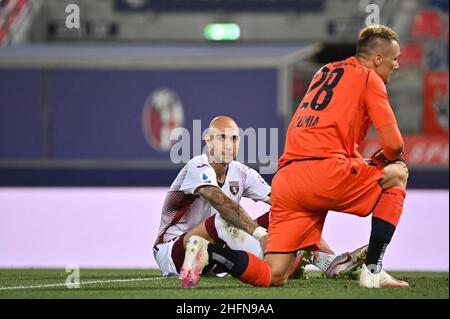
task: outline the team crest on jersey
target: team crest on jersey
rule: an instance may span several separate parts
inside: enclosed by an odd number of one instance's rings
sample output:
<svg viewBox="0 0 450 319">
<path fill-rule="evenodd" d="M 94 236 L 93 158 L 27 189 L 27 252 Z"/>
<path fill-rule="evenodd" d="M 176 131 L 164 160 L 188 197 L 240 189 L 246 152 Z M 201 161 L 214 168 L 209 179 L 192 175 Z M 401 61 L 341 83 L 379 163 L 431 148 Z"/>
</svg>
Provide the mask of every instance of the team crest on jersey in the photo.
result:
<svg viewBox="0 0 450 319">
<path fill-rule="evenodd" d="M 237 195 L 239 192 L 239 182 L 237 181 L 230 181 L 229 184 L 229 188 L 230 192 L 234 195 Z"/>
<path fill-rule="evenodd" d="M 166 88 L 161 88 L 151 93 L 145 103 L 142 115 L 142 127 L 144 135 L 149 145 L 155 149 L 161 151 L 168 151 L 175 141 L 170 141 L 170 135 L 175 128 L 182 127 L 184 119 L 183 108 L 181 101 L 175 92 Z"/>
</svg>

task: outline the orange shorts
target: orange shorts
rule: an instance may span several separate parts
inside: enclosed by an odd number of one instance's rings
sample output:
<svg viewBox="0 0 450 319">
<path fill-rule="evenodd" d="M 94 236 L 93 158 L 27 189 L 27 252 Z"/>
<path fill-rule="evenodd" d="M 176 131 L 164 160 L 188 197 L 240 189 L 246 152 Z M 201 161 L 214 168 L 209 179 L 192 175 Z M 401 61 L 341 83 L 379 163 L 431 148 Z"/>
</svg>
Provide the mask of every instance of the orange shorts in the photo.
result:
<svg viewBox="0 0 450 319">
<path fill-rule="evenodd" d="M 374 162 L 368 163 L 363 159 L 359 158 L 346 159 L 336 158 L 329 158 L 322 160 L 306 160 L 294 162 L 280 169 L 273 178 L 271 194 L 271 212 L 266 253 L 285 253 L 294 252 L 300 249 L 317 250 L 319 246 L 321 235 L 327 212 L 331 210 L 353 214 L 360 216 L 368 216 L 373 210 L 382 192 L 382 188 L 379 182 L 384 176 L 383 166 Z"/>
</svg>

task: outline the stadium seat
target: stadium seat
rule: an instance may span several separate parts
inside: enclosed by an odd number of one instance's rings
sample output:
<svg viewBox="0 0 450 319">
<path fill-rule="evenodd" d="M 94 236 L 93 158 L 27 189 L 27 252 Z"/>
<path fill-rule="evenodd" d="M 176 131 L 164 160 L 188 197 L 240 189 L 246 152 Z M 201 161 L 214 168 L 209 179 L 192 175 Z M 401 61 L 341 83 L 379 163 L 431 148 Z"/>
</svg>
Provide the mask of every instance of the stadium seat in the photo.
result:
<svg viewBox="0 0 450 319">
<path fill-rule="evenodd" d="M 432 38 L 440 38 L 441 34 L 442 26 L 442 22 L 440 14 L 437 10 L 429 9 L 425 9 L 418 12 L 415 17 L 411 31 L 411 35 L 415 38 L 419 37 Z"/>
</svg>

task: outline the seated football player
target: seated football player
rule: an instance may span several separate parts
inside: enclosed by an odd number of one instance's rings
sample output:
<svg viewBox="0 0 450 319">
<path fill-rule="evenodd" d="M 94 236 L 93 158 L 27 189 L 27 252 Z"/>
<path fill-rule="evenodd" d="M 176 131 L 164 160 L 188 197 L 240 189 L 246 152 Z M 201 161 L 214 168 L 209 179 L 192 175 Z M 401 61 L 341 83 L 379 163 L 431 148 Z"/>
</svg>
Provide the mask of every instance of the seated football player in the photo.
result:
<svg viewBox="0 0 450 319">
<path fill-rule="evenodd" d="M 159 231 L 153 250 L 155 258 L 163 276 L 179 276 L 184 260 L 186 239 L 193 235 L 198 235 L 212 242 L 223 244 L 232 249 L 245 250 L 263 259 L 264 253 L 259 239 L 266 235 L 269 222 L 269 212 L 254 221 L 239 204 L 242 197 L 250 198 L 255 201 L 261 201 L 270 205 L 270 197 L 271 187 L 256 171 L 235 160 L 239 147 L 239 128 L 230 117 L 221 116 L 213 119 L 205 138 L 208 152 L 193 158 L 182 169 L 168 191 L 163 206 Z M 364 247 L 350 254 L 351 258 L 346 254 L 337 257 L 323 240 L 321 252 L 311 258 L 307 253 L 300 254 L 293 268 L 293 275 L 304 276 L 304 265 L 311 262 L 320 269 L 329 277 L 340 277 L 358 268 L 365 253 Z M 205 267 L 203 274 L 211 272 L 211 267 Z M 220 272 L 219 268 L 214 272 Z"/>
</svg>

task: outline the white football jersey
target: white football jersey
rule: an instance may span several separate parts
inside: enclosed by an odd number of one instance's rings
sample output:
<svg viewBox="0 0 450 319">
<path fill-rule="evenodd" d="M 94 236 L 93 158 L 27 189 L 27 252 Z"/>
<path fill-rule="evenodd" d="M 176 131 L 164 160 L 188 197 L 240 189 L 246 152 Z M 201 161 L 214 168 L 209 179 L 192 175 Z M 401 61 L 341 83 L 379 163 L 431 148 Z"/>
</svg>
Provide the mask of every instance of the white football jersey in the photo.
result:
<svg viewBox="0 0 450 319">
<path fill-rule="evenodd" d="M 255 170 L 237 161 L 232 161 L 229 165 L 226 177 L 224 184 L 219 186 L 217 182 L 215 171 L 210 165 L 206 153 L 192 158 L 182 169 L 171 186 L 167 194 L 163 205 L 160 226 L 158 236 L 156 240 L 155 245 L 166 242 L 187 232 L 211 216 L 219 212 L 210 205 L 208 201 L 196 194 L 196 190 L 203 186 L 211 186 L 220 187 L 225 194 L 230 198 L 239 203 L 242 197 L 250 198 L 256 201 L 268 201 L 270 197 L 271 187 Z"/>
</svg>

